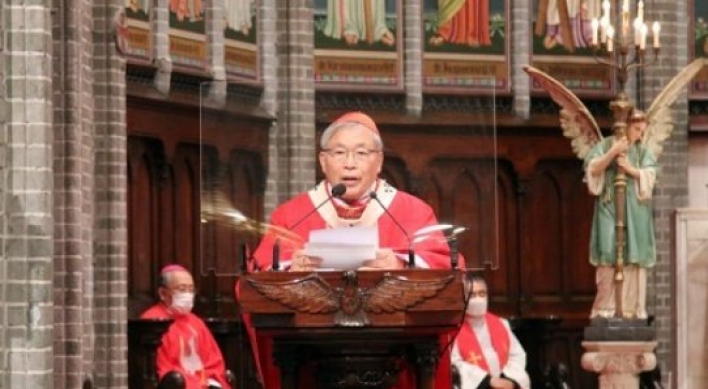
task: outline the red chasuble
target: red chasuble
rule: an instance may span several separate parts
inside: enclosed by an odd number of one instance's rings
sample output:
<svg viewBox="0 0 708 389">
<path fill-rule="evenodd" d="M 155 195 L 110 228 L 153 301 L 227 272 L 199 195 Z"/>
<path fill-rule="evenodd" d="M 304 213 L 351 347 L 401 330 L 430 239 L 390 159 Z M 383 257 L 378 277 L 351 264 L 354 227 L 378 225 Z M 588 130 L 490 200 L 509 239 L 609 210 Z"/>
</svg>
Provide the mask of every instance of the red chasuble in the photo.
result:
<svg viewBox="0 0 708 389">
<path fill-rule="evenodd" d="M 478 366 L 489 373 L 489 367 L 476 336 L 470 325 L 467 321 L 462 327 L 457 337 L 456 341 L 461 357 L 467 362 Z M 488 312 L 485 316 L 486 325 L 489 332 L 493 348 L 496 352 L 499 359 L 499 363 L 502 368 L 506 365 L 509 357 L 510 341 L 509 332 L 499 317 Z"/>
<path fill-rule="evenodd" d="M 225 376 L 225 366 L 221 352 L 211 333 L 203 321 L 198 317 L 191 313 L 184 315 L 174 315 L 164 303 L 158 303 L 142 314 L 141 319 L 174 319 L 173 323 L 163 336 L 161 344 L 157 351 L 156 363 L 158 375 L 160 379 L 167 373 L 175 370 L 184 376 L 186 383 L 186 389 L 202 389 L 207 387 L 209 378 L 217 381 L 223 389 L 229 389 Z"/>
<path fill-rule="evenodd" d="M 271 216 L 271 228 L 266 234 L 254 254 L 257 268 L 267 270 L 271 268 L 274 242 L 278 240 L 280 248 L 280 259 L 285 262 L 289 261 L 294 251 L 302 248 L 304 244 L 308 240 L 310 231 L 327 228 L 361 225 L 377 225 L 379 232 L 379 247 L 384 248 L 391 248 L 398 254 L 406 255 L 408 245 L 408 238 L 376 201 L 369 201 L 360 221 L 339 218 L 332 202 L 327 203 L 316 212 L 302 220 L 319 202 L 313 202 L 313 198 L 326 200 L 327 196 L 324 183 L 320 183 L 316 189 L 299 195 L 277 208 Z M 389 211 L 404 228 L 406 234 L 413 235 L 419 228 L 439 224 L 431 207 L 420 199 L 407 193 L 397 190 L 382 180 L 377 189 L 377 195 L 387 206 Z M 418 243 L 414 247 L 415 254 L 423 260 L 416 266 L 439 269 L 450 268 L 449 246 L 440 232 L 431 238 Z"/>
<path fill-rule="evenodd" d="M 439 224 L 431 207 L 419 198 L 395 189 L 383 180 L 379 180 L 376 191 L 378 197 L 403 227 L 405 234 L 376 201 L 369 200 L 360 218 L 356 220 L 339 217 L 335 206 L 329 197 L 327 186 L 323 182 L 310 191 L 299 195 L 277 208 L 271 215 L 271 227 L 262 240 L 254 255 L 255 265 L 258 269 L 267 270 L 271 269 L 274 242 L 278 240 L 280 249 L 281 269 L 286 268 L 294 251 L 302 248 L 307 241 L 311 230 L 362 225 L 366 226 L 377 225 L 379 233 L 379 247 L 392 249 L 404 259 L 409 245 L 406 234 L 411 235 L 423 227 Z M 249 318 L 246 314 L 244 318 L 252 342 L 255 359 L 266 389 L 280 389 L 280 380 L 279 371 L 272 361 L 272 339 L 259 335 L 250 324 Z M 450 254 L 449 247 L 442 233 L 438 232 L 414 246 L 417 267 L 440 269 L 450 268 Z M 449 347 L 441 353 L 435 379 L 435 389 L 447 389 L 451 388 L 450 355 Z M 412 369 L 404 369 L 399 376 L 399 382 L 394 389 L 414 389 L 416 380 Z M 441 347 L 450 343 L 447 336 L 443 336 L 440 341 Z M 323 202 L 324 204 L 317 212 L 302 218 Z M 300 387 L 308 387 L 309 382 L 301 382 Z M 460 256 L 460 263 L 464 264 L 464 259 Z M 238 285 L 235 291 L 238 299 Z"/>
</svg>

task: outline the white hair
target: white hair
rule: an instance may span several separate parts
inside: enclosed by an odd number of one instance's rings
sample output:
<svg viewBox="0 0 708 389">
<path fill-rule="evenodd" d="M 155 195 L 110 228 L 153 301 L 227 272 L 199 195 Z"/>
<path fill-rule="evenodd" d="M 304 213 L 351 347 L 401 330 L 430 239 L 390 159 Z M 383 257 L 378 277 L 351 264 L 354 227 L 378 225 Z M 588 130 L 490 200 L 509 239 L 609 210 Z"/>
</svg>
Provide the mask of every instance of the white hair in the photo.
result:
<svg viewBox="0 0 708 389">
<path fill-rule="evenodd" d="M 336 122 L 328 126 L 323 133 L 320 140 L 320 146 L 322 149 L 326 149 L 329 142 L 334 135 L 339 131 L 343 129 L 353 128 L 353 127 L 358 125 L 363 126 L 368 129 L 364 124 L 354 121 L 346 121 L 344 122 Z M 373 130 L 369 129 L 372 133 L 377 150 L 382 151 L 383 149 L 383 142 L 379 134 Z"/>
</svg>

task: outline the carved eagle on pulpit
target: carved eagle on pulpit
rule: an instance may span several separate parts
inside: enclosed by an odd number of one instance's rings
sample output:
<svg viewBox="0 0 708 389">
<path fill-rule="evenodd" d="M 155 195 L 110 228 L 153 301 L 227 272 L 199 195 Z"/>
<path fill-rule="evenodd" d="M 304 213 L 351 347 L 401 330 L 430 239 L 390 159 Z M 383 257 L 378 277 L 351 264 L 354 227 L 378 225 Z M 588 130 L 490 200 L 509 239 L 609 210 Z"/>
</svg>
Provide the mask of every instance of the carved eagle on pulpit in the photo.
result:
<svg viewBox="0 0 708 389">
<path fill-rule="evenodd" d="M 392 313 L 405 310 L 437 295 L 455 277 L 451 275 L 431 280 L 412 280 L 406 277 L 385 273 L 379 282 L 371 288 L 359 287 L 357 271 L 347 271 L 343 273 L 344 283 L 343 287 L 332 287 L 316 273 L 294 280 L 274 282 L 258 280 L 252 278 L 247 281 L 260 293 L 266 297 L 298 312 L 314 314 L 334 314 L 334 325 L 353 327 L 358 327 L 370 324 L 366 313 Z"/>
</svg>

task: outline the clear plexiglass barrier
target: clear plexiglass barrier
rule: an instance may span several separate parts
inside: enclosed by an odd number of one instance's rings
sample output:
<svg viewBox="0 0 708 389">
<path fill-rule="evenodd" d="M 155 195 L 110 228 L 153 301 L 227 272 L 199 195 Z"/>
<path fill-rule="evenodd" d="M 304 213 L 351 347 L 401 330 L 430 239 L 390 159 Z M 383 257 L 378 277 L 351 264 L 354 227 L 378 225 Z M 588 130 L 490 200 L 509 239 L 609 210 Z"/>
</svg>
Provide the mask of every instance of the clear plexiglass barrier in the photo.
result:
<svg viewBox="0 0 708 389">
<path fill-rule="evenodd" d="M 406 230 L 409 246 L 418 257 L 426 255 L 420 251 L 434 240 L 451 247 L 450 261 L 468 269 L 498 269 L 500 253 L 500 218 L 504 216 L 503 199 L 514 194 L 504 190 L 505 175 L 499 173 L 497 160 L 496 101 L 494 94 L 487 93 L 481 97 L 436 95 L 426 97 L 425 109 L 418 125 L 397 125 L 391 121 L 378 123 L 384 145 L 384 167 L 380 176 L 396 188 L 418 195 L 436 210 L 439 224 L 422 229 Z M 231 95 L 223 84 L 209 82 L 201 84 L 200 129 L 200 240 L 199 261 L 202 274 L 233 277 L 247 269 L 253 252 L 268 229 L 279 227 L 268 225 L 268 211 L 263 209 L 268 171 L 267 163 L 278 148 L 268 147 L 268 124 L 260 132 L 234 115 L 233 104 L 241 104 L 249 97 Z M 313 160 L 303 162 L 316 167 L 318 180 L 322 178 L 317 159 L 320 144 L 313 144 L 312 149 Z M 469 79 L 469 86 L 493 85 L 494 79 Z M 278 122 L 273 126 L 282 126 L 275 133 L 287 136 L 286 123 Z M 259 149 L 254 147 L 254 136 L 266 143 Z M 317 140 L 324 129 L 328 123 L 318 123 Z M 292 235 L 285 229 L 281 235 L 288 237 Z M 300 239 L 299 244 L 303 245 L 307 239 Z M 248 105 L 259 106 L 255 101 Z"/>
</svg>

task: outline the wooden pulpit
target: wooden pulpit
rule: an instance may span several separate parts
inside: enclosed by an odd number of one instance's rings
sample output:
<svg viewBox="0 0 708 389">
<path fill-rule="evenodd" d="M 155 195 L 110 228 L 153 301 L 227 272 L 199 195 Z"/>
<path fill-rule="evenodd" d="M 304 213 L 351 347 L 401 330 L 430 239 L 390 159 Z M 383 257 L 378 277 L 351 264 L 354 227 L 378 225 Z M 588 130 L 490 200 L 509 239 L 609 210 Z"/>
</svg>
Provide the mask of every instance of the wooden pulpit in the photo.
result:
<svg viewBox="0 0 708 389">
<path fill-rule="evenodd" d="M 441 352 L 440 336 L 458 328 L 463 318 L 463 273 L 455 270 L 435 270 L 409 269 L 392 271 L 282 272 L 262 272 L 245 275 L 241 282 L 240 304 L 245 313 L 250 313 L 252 322 L 258 333 L 273 338 L 273 359 L 280 369 L 282 389 L 297 389 L 299 379 L 298 374 L 312 374 L 319 389 L 367 387 L 384 389 L 394 384 L 403 365 L 415 370 L 418 389 L 433 389 L 435 369 Z"/>
</svg>

